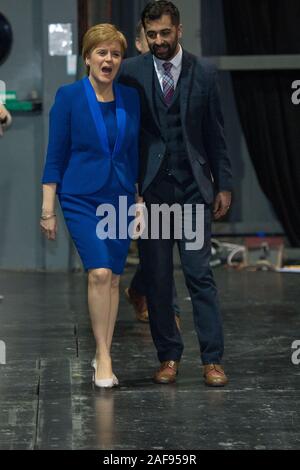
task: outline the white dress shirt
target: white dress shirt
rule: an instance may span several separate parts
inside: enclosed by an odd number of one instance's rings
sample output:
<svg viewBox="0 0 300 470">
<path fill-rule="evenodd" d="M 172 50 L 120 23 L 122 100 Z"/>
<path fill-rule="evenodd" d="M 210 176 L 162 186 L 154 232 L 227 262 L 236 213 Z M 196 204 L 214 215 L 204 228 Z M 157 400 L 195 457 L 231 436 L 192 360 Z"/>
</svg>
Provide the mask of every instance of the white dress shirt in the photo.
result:
<svg viewBox="0 0 300 470">
<path fill-rule="evenodd" d="M 166 61 L 172 63 L 173 67 L 171 69 L 170 73 L 172 74 L 174 81 L 174 88 L 175 90 L 179 79 L 182 67 L 182 61 L 183 51 L 181 46 L 179 44 L 180 48 L 179 51 L 173 59 L 169 61 L 159 59 L 153 55 L 154 63 L 154 65 L 157 75 L 162 91 L 163 91 L 163 76 L 165 72 L 163 65 Z"/>
</svg>

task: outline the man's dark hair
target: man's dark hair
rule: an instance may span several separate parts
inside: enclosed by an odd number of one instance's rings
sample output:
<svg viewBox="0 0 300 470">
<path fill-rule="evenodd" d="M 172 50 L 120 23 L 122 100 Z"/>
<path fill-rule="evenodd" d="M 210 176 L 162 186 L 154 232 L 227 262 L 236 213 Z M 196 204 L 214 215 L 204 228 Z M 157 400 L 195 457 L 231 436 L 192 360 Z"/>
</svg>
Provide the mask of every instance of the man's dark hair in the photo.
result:
<svg viewBox="0 0 300 470">
<path fill-rule="evenodd" d="M 140 39 L 143 26 L 141 19 L 137 24 L 136 29 L 136 38 L 139 39 Z"/>
<path fill-rule="evenodd" d="M 159 0 L 157 1 L 152 1 L 147 4 L 142 13 L 141 18 L 142 23 L 145 29 L 146 23 L 150 21 L 154 21 L 160 19 L 164 15 L 168 15 L 171 17 L 172 23 L 174 26 L 178 27 L 180 23 L 180 13 L 178 9 L 172 2 L 165 0 Z"/>
</svg>

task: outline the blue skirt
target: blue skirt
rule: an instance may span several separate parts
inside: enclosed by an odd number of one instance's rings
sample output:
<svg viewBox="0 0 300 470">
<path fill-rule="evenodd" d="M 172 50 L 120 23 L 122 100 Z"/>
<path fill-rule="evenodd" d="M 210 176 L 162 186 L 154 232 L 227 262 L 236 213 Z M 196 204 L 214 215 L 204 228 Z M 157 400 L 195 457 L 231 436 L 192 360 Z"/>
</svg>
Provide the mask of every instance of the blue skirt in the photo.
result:
<svg viewBox="0 0 300 470">
<path fill-rule="evenodd" d="M 105 186 L 97 193 L 85 195 L 73 195 L 62 193 L 58 196 L 65 220 L 69 231 L 86 271 L 93 269 L 105 268 L 111 269 L 114 274 L 119 275 L 123 273 L 129 249 L 131 239 L 128 233 L 128 226 L 135 217 L 129 216 L 125 206 L 125 200 L 127 209 L 135 202 L 133 194 L 127 192 L 121 185 L 116 175 L 114 173 Z M 104 212 L 104 205 L 101 215 L 96 215 L 97 209 L 103 204 L 113 206 L 115 211 L 112 218 L 110 218 L 112 231 L 109 236 L 105 238 L 101 234 L 108 231 L 107 218 L 108 212 Z M 119 196 L 123 196 L 122 201 L 121 213 L 120 214 L 119 200 Z M 122 219 L 121 228 L 122 233 L 120 237 L 120 226 L 119 222 L 120 218 Z"/>
</svg>

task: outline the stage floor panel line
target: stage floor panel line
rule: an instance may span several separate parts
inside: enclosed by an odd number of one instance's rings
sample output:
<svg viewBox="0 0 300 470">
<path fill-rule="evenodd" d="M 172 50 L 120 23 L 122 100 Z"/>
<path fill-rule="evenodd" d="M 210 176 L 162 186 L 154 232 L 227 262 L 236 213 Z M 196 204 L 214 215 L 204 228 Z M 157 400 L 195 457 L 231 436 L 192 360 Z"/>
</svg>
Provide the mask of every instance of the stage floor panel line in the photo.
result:
<svg viewBox="0 0 300 470">
<path fill-rule="evenodd" d="M 181 271 L 176 269 L 175 278 L 182 315 L 181 324 L 185 347 L 177 383 L 171 386 L 155 385 L 151 378 L 158 365 L 148 325 L 136 321 L 132 308 L 125 299 L 124 292 L 133 274 L 133 267 L 127 267 L 121 283 L 120 310 L 113 343 L 114 370 L 120 381 L 119 389 L 97 391 L 92 388 L 90 361 L 94 353 L 94 344 L 87 311 L 86 292 L 86 278 L 84 274 L 0 272 L 0 292 L 5 298 L 0 303 L 0 340 L 6 345 L 6 364 L 0 364 L 0 449 L 88 449 L 125 450 L 129 449 L 166 450 L 237 449 L 298 449 L 300 445 L 300 419 L 299 415 L 300 365 L 292 364 L 293 342 L 300 339 L 299 283 L 298 275 L 267 272 L 239 272 L 227 270 L 221 267 L 214 270 L 220 296 L 224 320 L 225 348 L 224 367 L 231 381 L 224 389 L 211 389 L 204 386 L 197 339 L 193 325 L 192 307 Z"/>
</svg>

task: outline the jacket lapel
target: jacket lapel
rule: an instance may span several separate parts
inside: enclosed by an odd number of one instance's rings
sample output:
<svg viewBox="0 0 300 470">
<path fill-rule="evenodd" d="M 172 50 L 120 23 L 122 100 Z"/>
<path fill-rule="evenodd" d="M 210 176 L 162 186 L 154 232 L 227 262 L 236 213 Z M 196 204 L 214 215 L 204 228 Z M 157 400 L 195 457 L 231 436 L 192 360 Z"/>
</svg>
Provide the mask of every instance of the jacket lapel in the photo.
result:
<svg viewBox="0 0 300 470">
<path fill-rule="evenodd" d="M 189 101 L 189 96 L 190 94 L 193 75 L 194 70 L 193 63 L 187 52 L 183 50 L 182 68 L 180 80 L 180 100 L 181 118 L 183 129 L 186 125 L 186 117 Z"/>
<path fill-rule="evenodd" d="M 115 144 L 113 153 L 113 157 L 120 152 L 124 141 L 125 136 L 126 124 L 126 113 L 121 88 L 119 84 L 114 83 L 114 91 L 116 102 L 116 114 L 118 131 L 117 138 Z"/>
<path fill-rule="evenodd" d="M 145 62 L 144 63 L 143 71 L 144 79 L 144 88 L 147 99 L 155 122 L 159 130 L 158 116 L 157 116 L 154 105 L 154 85 L 155 71 L 152 54 L 149 52 L 143 56 Z"/>
<path fill-rule="evenodd" d="M 192 59 L 187 52 L 183 49 L 182 69 L 180 79 L 180 100 L 181 114 L 182 124 L 185 129 L 186 117 L 188 107 L 194 68 Z M 158 118 L 155 111 L 154 104 L 154 77 L 155 70 L 153 62 L 153 57 L 151 53 L 144 54 L 145 65 L 143 69 L 144 73 L 144 88 L 149 104 L 153 117 L 158 128 L 159 128 Z"/>
<path fill-rule="evenodd" d="M 108 139 L 107 130 L 95 91 L 88 77 L 83 78 L 84 87 L 90 110 L 96 129 L 102 150 L 109 156 L 111 156 Z M 118 132 L 112 156 L 114 156 L 120 152 L 125 137 L 126 121 L 126 113 L 120 85 L 114 83 L 114 91 L 116 102 L 116 113 Z"/>
<path fill-rule="evenodd" d="M 110 155 L 110 152 L 107 132 L 106 128 L 100 107 L 97 99 L 96 94 L 90 81 L 88 77 L 85 77 L 83 80 L 84 87 L 88 102 L 90 110 L 97 132 L 100 143 L 102 149 L 106 154 Z"/>
</svg>

